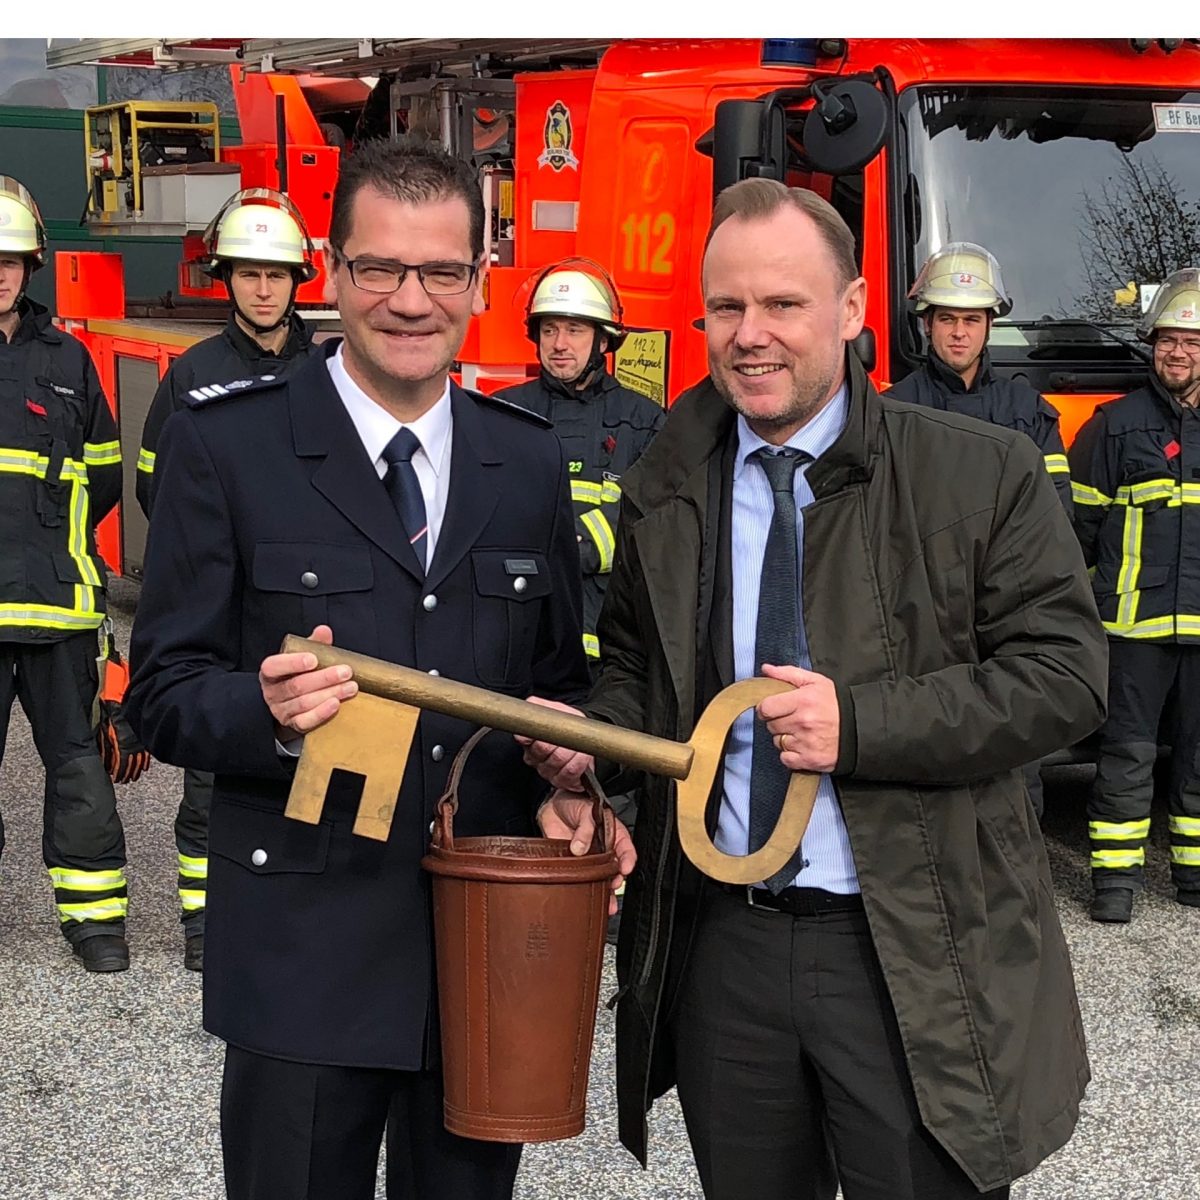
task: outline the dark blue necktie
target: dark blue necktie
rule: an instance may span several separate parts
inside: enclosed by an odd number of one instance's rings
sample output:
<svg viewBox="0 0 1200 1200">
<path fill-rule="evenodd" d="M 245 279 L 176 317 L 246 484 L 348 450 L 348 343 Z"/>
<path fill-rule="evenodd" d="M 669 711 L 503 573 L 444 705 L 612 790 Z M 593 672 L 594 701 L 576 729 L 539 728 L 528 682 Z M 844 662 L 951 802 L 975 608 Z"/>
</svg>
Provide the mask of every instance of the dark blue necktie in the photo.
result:
<svg viewBox="0 0 1200 1200">
<path fill-rule="evenodd" d="M 794 491 L 794 477 L 797 466 L 812 459 L 809 454 L 789 448 L 774 452 L 763 448 L 752 456 L 764 469 L 773 492 L 774 509 L 763 561 L 756 628 L 755 669 L 760 671 L 762 664 L 798 665 L 801 655 L 801 632 L 797 535 L 797 512 Z M 749 850 L 753 852 L 765 844 L 779 819 L 791 774 L 779 761 L 779 755 L 765 722 L 756 719 L 754 726 L 749 812 Z M 790 861 L 766 882 L 773 894 L 792 883 L 803 855 L 799 846 Z"/>
<path fill-rule="evenodd" d="M 426 557 L 428 529 L 425 505 L 420 486 L 411 460 L 421 445 L 416 435 L 408 428 L 401 428 L 385 447 L 381 454 L 388 467 L 383 481 L 409 538 L 423 574 L 426 567 Z"/>
</svg>

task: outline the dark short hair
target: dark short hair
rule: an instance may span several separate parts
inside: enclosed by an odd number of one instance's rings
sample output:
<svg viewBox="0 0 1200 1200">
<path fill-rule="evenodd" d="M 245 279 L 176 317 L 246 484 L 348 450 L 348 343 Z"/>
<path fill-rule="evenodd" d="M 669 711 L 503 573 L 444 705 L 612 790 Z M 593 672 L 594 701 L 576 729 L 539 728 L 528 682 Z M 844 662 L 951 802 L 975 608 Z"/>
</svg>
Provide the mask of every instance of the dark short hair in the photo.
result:
<svg viewBox="0 0 1200 1200">
<path fill-rule="evenodd" d="M 856 264 L 854 236 L 845 221 L 833 206 L 810 189 L 788 187 L 779 181 L 766 178 L 747 178 L 725 188 L 717 196 L 705 245 L 706 249 L 716 230 L 727 218 L 738 217 L 750 221 L 767 219 L 785 207 L 794 207 L 812 220 L 831 254 L 839 273 L 841 286 L 847 285 L 860 274 Z"/>
<path fill-rule="evenodd" d="M 384 195 L 409 204 L 420 204 L 460 198 L 466 203 L 469 216 L 469 237 L 472 256 L 477 261 L 482 257 L 485 215 L 481 191 L 473 168 L 431 143 L 414 144 L 404 139 L 373 139 L 358 144 L 352 153 L 342 159 L 333 198 L 329 240 L 334 249 L 340 252 L 351 235 L 353 202 L 358 192 L 368 185 Z"/>
</svg>

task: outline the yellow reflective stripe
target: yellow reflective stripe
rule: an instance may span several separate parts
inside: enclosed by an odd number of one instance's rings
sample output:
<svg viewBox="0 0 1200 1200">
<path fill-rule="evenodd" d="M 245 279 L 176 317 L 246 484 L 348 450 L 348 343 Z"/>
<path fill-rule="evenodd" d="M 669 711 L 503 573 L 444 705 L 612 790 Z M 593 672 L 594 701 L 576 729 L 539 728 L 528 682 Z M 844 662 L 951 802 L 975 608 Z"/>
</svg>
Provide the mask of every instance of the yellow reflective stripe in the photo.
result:
<svg viewBox="0 0 1200 1200">
<path fill-rule="evenodd" d="M 1122 545 L 1123 556 L 1116 589 L 1120 596 L 1117 615 L 1117 624 L 1124 627 L 1133 627 L 1135 623 L 1139 597 L 1137 585 L 1140 574 L 1143 515 L 1138 507 L 1130 506 L 1126 511 Z"/>
<path fill-rule="evenodd" d="M 90 920 L 99 921 L 122 919 L 128 914 L 128 899 L 124 897 L 113 897 L 93 902 L 73 904 L 61 904 L 57 906 L 61 922 Z"/>
<path fill-rule="evenodd" d="M 146 449 L 144 447 L 140 449 L 137 462 L 137 470 L 149 474 L 153 474 L 155 469 L 156 453 Z"/>
<path fill-rule="evenodd" d="M 615 539 L 610 525 L 603 513 L 596 508 L 582 514 L 580 518 L 596 545 L 600 556 L 599 573 L 610 572 L 615 552 Z"/>
<path fill-rule="evenodd" d="M 588 657 L 599 658 L 600 654 L 598 638 L 594 634 L 584 633 L 582 638 L 585 653 Z"/>
<path fill-rule="evenodd" d="M 1118 489 L 1117 502 L 1123 504 L 1142 505 L 1160 500 L 1166 500 L 1170 504 L 1178 505 L 1181 501 L 1182 492 L 1173 479 L 1146 480 L 1130 485 L 1124 485 Z"/>
<path fill-rule="evenodd" d="M 119 441 L 113 441 L 102 443 L 84 443 L 84 463 L 91 466 L 118 465 L 122 462 Z"/>
<path fill-rule="evenodd" d="M 1072 496 L 1075 503 L 1084 505 L 1108 507 L 1113 503 L 1113 499 L 1094 488 L 1072 479 Z"/>
<path fill-rule="evenodd" d="M 45 478 L 49 464 L 48 456 L 12 449 L 0 449 L 0 472 L 31 475 L 38 478 Z M 87 483 L 87 469 L 86 464 L 70 458 L 64 458 L 58 482 L 64 482 L 74 479 Z"/>
<path fill-rule="evenodd" d="M 93 629 L 98 627 L 103 619 L 103 614 L 78 606 L 74 608 L 32 604 L 0 604 L 0 627 L 33 627 L 57 629 Z M 79 593 L 84 589 L 76 588 L 77 605 Z"/>
<path fill-rule="evenodd" d="M 1200 504 L 1200 483 L 1192 483 L 1186 482 L 1182 484 L 1182 502 L 1185 504 Z"/>
<path fill-rule="evenodd" d="M 1188 614 L 1177 614 L 1175 618 L 1178 633 L 1194 636 L 1200 636 L 1200 615 Z"/>
<path fill-rule="evenodd" d="M 1200 866 L 1200 847 L 1194 846 L 1183 846 L 1173 845 L 1171 849 L 1170 858 L 1172 863 L 1179 865 L 1192 866 Z"/>
<path fill-rule="evenodd" d="M 59 889 L 85 891 L 102 891 L 126 886 L 126 879 L 121 869 L 90 871 L 59 867 L 50 867 L 49 871 L 54 887 Z"/>
<path fill-rule="evenodd" d="M 621 495 L 621 490 L 620 486 L 617 482 L 610 480 L 605 480 L 601 489 L 601 500 L 605 503 L 616 503 L 620 501 Z"/>
<path fill-rule="evenodd" d="M 1124 624 L 1119 621 L 1110 622 L 1102 621 L 1105 631 L 1124 638 L 1140 640 L 1169 637 L 1176 633 L 1176 618 L 1169 616 L 1150 618 L 1128 624 Z M 1196 632 L 1200 632 L 1199 625 Z"/>
<path fill-rule="evenodd" d="M 1061 453 L 1052 453 L 1044 456 L 1047 471 L 1052 474 L 1056 474 L 1060 473 L 1069 475 L 1070 472 L 1069 463 L 1066 455 Z"/>
<path fill-rule="evenodd" d="M 1114 822 L 1092 821 L 1088 824 L 1089 837 L 1098 840 L 1133 840 L 1147 838 L 1150 828 L 1150 818 L 1127 822 Z"/>
<path fill-rule="evenodd" d="M 571 498 L 573 502 L 595 505 L 602 503 L 603 497 L 603 486 L 599 483 L 580 480 L 571 480 Z"/>
<path fill-rule="evenodd" d="M 77 591 L 76 608 L 90 613 L 94 608 L 94 595 L 90 589 L 104 586 L 94 561 L 87 553 L 87 532 L 89 525 L 89 494 L 85 483 L 76 480 L 72 484 L 68 538 L 69 551 L 79 570 L 81 578 L 87 587 L 81 591 Z"/>
<path fill-rule="evenodd" d="M 1200 818 L 1170 815 L 1169 820 L 1169 832 L 1188 837 L 1200 838 Z"/>
<path fill-rule="evenodd" d="M 179 893 L 182 908 L 186 911 L 197 911 L 204 908 L 206 903 L 206 892 L 202 890 L 187 890 L 180 888 Z"/>
<path fill-rule="evenodd" d="M 1101 849 L 1093 850 L 1091 854 L 1091 868 L 1096 869 L 1107 869 L 1139 866 L 1144 865 L 1145 857 L 1143 848 L 1134 850 L 1109 850 Z"/>
<path fill-rule="evenodd" d="M 179 853 L 179 874 L 184 877 L 198 879 L 207 878 L 208 857 L 191 857 Z"/>
</svg>

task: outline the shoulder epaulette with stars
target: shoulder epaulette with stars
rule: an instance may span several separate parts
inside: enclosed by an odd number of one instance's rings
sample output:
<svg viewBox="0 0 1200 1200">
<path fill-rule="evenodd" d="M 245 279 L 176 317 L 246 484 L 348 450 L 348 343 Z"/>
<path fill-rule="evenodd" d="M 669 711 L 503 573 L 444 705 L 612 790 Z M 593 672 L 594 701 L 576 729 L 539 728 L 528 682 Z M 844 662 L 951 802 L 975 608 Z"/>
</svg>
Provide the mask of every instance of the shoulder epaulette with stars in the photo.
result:
<svg viewBox="0 0 1200 1200">
<path fill-rule="evenodd" d="M 282 377 L 271 374 L 219 383 L 209 384 L 189 390 L 183 397 L 183 401 L 191 408 L 197 408 L 223 400 L 269 389 L 280 385 L 283 381 Z"/>
</svg>

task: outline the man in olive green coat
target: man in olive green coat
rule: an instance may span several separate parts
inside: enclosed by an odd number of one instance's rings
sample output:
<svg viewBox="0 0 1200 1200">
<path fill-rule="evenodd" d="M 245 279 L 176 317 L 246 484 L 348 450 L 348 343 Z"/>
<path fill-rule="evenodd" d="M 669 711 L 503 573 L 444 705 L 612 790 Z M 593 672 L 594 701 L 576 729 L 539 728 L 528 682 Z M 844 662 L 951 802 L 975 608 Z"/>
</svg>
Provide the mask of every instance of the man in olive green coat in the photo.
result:
<svg viewBox="0 0 1200 1200">
<path fill-rule="evenodd" d="M 866 301 L 849 229 L 826 203 L 768 180 L 745 180 L 719 197 L 703 272 L 711 376 L 679 399 L 654 445 L 625 478 L 618 551 L 601 624 L 602 675 L 586 707 L 590 716 L 682 741 L 713 694 L 738 677 L 762 672 L 793 686 L 758 706 L 783 768 L 820 773 L 817 809 L 787 879 L 740 891 L 704 879 L 680 853 L 673 782 L 647 781 L 618 952 L 618 1091 L 622 1142 L 645 1162 L 647 1108 L 677 1083 L 705 1193 L 714 1200 L 827 1200 L 839 1178 L 845 1200 L 948 1200 L 985 1193 L 994 1198 L 1071 1137 L 1089 1072 L 1070 963 L 1055 908 L 1046 853 L 1018 768 L 1089 733 L 1104 717 L 1106 647 L 1076 541 L 1034 444 L 1008 430 L 878 397 L 847 344 L 861 330 Z M 743 494 L 772 448 L 799 450 L 799 652 L 787 660 L 759 656 L 775 524 L 787 491 L 771 479 L 776 512 Z M 744 853 L 762 789 L 756 739 L 753 788 L 745 788 L 736 725 L 709 811 L 719 847 Z M 586 804 L 559 793 L 542 811 L 543 830 L 591 840 Z M 526 752 L 548 779 L 569 787 L 582 757 L 537 742 Z M 749 792 L 749 834 L 735 838 L 738 792 Z M 856 1001 L 839 1007 L 841 980 L 849 978 Z M 766 446 L 744 454 L 750 432 Z M 757 624 L 744 596 L 758 594 Z"/>
</svg>

